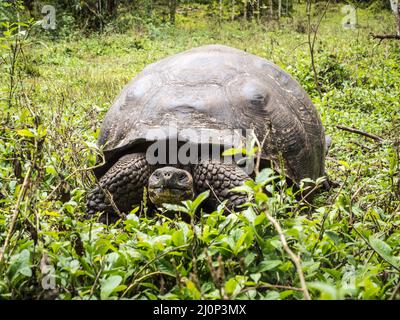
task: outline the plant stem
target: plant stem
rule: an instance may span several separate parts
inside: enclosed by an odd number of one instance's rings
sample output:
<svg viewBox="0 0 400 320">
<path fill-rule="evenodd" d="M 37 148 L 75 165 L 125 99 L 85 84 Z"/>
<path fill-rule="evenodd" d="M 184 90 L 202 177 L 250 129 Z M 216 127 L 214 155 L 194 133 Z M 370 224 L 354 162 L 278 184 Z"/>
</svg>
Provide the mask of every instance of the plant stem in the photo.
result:
<svg viewBox="0 0 400 320">
<path fill-rule="evenodd" d="M 279 224 L 275 218 L 273 217 L 265 210 L 264 212 L 267 218 L 273 225 L 278 233 L 280 237 L 280 239 L 284 249 L 291 259 L 295 266 L 296 267 L 300 282 L 303 294 L 305 299 L 307 300 L 311 300 L 306 284 L 303 271 L 301 265 L 301 261 L 298 255 L 295 255 L 293 251 L 290 249 L 288 245 L 284 234 Z"/>
</svg>

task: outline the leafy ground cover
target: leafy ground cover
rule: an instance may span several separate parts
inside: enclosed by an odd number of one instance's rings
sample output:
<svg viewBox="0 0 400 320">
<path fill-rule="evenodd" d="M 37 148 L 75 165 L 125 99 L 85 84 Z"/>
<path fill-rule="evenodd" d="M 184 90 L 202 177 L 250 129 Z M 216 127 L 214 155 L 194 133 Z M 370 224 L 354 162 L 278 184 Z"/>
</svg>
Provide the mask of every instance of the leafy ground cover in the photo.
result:
<svg viewBox="0 0 400 320">
<path fill-rule="evenodd" d="M 23 298 L 46 299 L 222 299 L 303 299 L 309 296 L 313 299 L 400 299 L 400 188 L 399 184 L 400 90 L 400 49 L 398 41 L 374 41 L 368 33 L 383 33 L 395 25 L 391 11 L 358 10 L 359 28 L 346 30 L 340 25 L 343 17 L 339 6 L 331 6 L 322 22 L 317 37 L 315 57 L 322 95 L 316 90 L 307 41 L 305 7 L 297 7 L 294 17 L 265 23 L 222 22 L 220 26 L 199 11 L 177 16 L 176 26 L 150 24 L 135 25 L 120 33 L 112 31 L 84 36 L 77 31 L 66 29 L 63 36 L 55 36 L 37 28 L 21 44 L 23 49 L 15 66 L 14 80 L 10 77 L 13 36 L 2 37 L 2 82 L 0 145 L 0 242 L 5 249 L 0 260 L 0 295 L 2 299 Z M 170 219 L 161 212 L 149 212 L 145 203 L 131 212 L 125 220 L 109 226 L 84 218 L 86 193 L 94 184 L 92 169 L 99 151 L 96 142 L 101 122 L 112 101 L 126 83 L 146 65 L 166 56 L 197 46 L 212 43 L 225 44 L 268 58 L 294 76 L 311 96 L 332 143 L 326 162 L 327 174 L 338 186 L 317 196 L 311 204 L 299 199 L 292 188 L 285 186 L 284 180 L 272 183 L 273 172 L 265 169 L 246 187 L 250 200 L 239 212 L 227 212 L 221 205 L 213 212 L 202 212 L 199 219 L 194 219 L 194 212 L 206 194 L 172 209 L 191 217 L 187 223 L 178 216 Z M 338 129 L 337 125 L 355 128 L 381 137 L 376 140 Z M 12 86 L 14 95 L 8 98 Z"/>
</svg>

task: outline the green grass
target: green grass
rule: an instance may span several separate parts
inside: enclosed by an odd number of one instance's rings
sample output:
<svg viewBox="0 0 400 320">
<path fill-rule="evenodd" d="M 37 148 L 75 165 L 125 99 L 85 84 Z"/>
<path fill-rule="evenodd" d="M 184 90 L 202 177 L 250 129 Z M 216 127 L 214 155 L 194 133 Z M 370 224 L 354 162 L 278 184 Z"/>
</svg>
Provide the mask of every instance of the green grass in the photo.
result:
<svg viewBox="0 0 400 320">
<path fill-rule="evenodd" d="M 267 210 L 280 223 L 290 248 L 300 256 L 302 269 L 311 297 L 326 299 L 399 299 L 400 259 L 399 139 L 400 135 L 400 47 L 398 42 L 385 41 L 380 44 L 370 38 L 368 33 L 385 33 L 394 27 L 394 19 L 389 11 L 375 14 L 367 10 L 358 10 L 360 29 L 344 30 L 341 25 L 340 7 L 331 7 L 319 29 L 316 48 L 316 64 L 322 87 L 322 98 L 316 92 L 307 43 L 307 34 L 294 31 L 296 25 L 305 24 L 304 7 L 300 7 L 293 18 L 261 25 L 224 22 L 219 26 L 206 18 L 201 11 L 194 16 L 178 16 L 176 27 L 151 24 L 133 27 L 122 33 L 95 34 L 85 37 L 76 33 L 54 40 L 40 32 L 27 43 L 19 67 L 20 84 L 16 92 L 13 106 L 9 111 L 5 99 L 0 100 L 2 119 L 10 112 L 11 120 L 0 129 L 0 245 L 4 244 L 14 210 L 18 207 L 18 219 L 0 267 L 0 298 L 115 299 L 119 298 L 160 299 L 303 299 L 298 272 L 284 248 L 276 230 L 263 213 Z M 147 65 L 164 57 L 196 46 L 213 43 L 226 44 L 267 58 L 292 74 L 309 93 L 333 142 L 326 161 L 327 174 L 340 186 L 318 195 L 311 205 L 296 199 L 291 188 L 268 184 L 269 171 L 264 171 L 250 187 L 251 200 L 242 212 L 230 214 L 219 208 L 214 212 L 202 212 L 200 221 L 184 222 L 180 218 L 170 219 L 159 213 L 149 212 L 145 207 L 134 209 L 126 221 L 109 226 L 84 219 L 86 192 L 95 184 L 90 168 L 96 164 L 96 139 L 105 113 L 123 86 Z M 382 137 L 383 143 L 337 129 L 338 124 L 359 129 Z M 17 205 L 24 178 L 34 160 L 34 166 L 22 201 Z M 188 214 L 192 214 L 197 203 L 186 203 Z M 8 81 L 1 81 L 1 91 L 7 93 Z M 47 290 L 43 284 L 52 284 L 56 286 Z M 0 77 L 7 79 L 6 68 Z"/>
</svg>

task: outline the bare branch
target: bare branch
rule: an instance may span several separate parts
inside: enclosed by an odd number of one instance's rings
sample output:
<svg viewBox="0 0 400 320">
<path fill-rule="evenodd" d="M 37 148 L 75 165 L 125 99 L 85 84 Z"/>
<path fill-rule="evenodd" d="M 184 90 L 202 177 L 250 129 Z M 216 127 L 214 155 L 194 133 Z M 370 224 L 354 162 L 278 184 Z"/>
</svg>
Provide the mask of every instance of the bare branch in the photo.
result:
<svg viewBox="0 0 400 320">
<path fill-rule="evenodd" d="M 306 12 L 308 24 L 308 30 L 307 34 L 308 38 L 309 52 L 310 50 L 311 63 L 313 71 L 315 85 L 320 97 L 322 96 L 322 92 L 320 84 L 319 85 L 318 73 L 316 69 L 315 62 L 314 52 L 317 34 L 321 23 L 327 11 L 328 7 L 330 3 L 330 0 L 328 0 L 315 28 L 312 28 L 311 21 L 311 0 L 307 0 L 306 7 Z M 313 32 L 313 36 L 311 40 L 311 37 L 311 36 Z"/>
<path fill-rule="evenodd" d="M 372 34 L 372 33 L 370 34 L 373 39 L 379 39 L 381 43 L 381 41 L 387 39 L 391 39 L 400 40 L 400 35 L 391 34 L 385 35 L 380 35 Z"/>
<path fill-rule="evenodd" d="M 18 197 L 17 202 L 13 211 L 13 214 L 9 229 L 4 243 L 3 247 L 0 252 L 0 263 L 2 262 L 7 249 L 8 245 L 13 233 L 15 225 L 16 222 L 20 212 L 20 207 L 21 203 L 25 197 L 29 184 L 32 172 L 34 166 L 33 162 L 29 167 L 24 179 L 23 184 L 19 193 Z"/>
<path fill-rule="evenodd" d="M 280 237 L 280 239 L 284 249 L 291 259 L 295 266 L 296 267 L 300 282 L 303 294 L 305 299 L 307 300 L 311 300 L 308 290 L 306 286 L 304 275 L 301 265 L 301 261 L 299 256 L 294 254 L 287 244 L 285 236 L 279 224 L 275 218 L 270 215 L 267 211 L 264 211 L 265 214 L 267 218 L 273 225 L 278 233 Z"/>
<path fill-rule="evenodd" d="M 365 132 L 354 128 L 351 128 L 340 125 L 336 125 L 336 128 L 353 133 L 359 134 L 374 140 L 380 142 L 382 142 L 384 139 L 376 135 Z"/>
</svg>

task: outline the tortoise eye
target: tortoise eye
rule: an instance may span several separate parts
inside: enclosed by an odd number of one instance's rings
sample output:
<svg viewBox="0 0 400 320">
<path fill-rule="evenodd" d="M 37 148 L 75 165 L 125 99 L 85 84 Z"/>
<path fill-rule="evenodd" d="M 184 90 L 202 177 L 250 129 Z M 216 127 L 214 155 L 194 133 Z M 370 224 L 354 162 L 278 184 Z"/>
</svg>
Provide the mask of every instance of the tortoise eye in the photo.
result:
<svg viewBox="0 0 400 320">
<path fill-rule="evenodd" d="M 153 174 L 155 178 L 159 178 L 160 176 L 160 172 L 157 171 L 153 173 Z"/>
<path fill-rule="evenodd" d="M 178 180 L 184 181 L 187 177 L 185 173 L 182 172 L 180 173 L 178 178 L 180 179 Z"/>
</svg>

